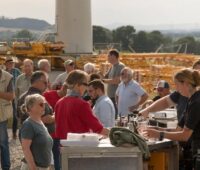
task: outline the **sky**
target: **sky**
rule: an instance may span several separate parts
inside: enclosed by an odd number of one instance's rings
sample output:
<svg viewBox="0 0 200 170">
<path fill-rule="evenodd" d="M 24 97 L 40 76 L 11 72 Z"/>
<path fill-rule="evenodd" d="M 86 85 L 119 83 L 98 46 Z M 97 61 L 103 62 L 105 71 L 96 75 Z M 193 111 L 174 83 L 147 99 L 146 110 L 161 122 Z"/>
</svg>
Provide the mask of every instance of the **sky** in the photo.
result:
<svg viewBox="0 0 200 170">
<path fill-rule="evenodd" d="M 125 25 L 123 24 L 138 25 L 155 25 L 178 24 L 185 24 L 189 23 L 196 24 L 200 24 L 200 0 L 91 0 L 92 6 L 92 24 L 97 25 L 106 26 L 114 24 L 118 24 Z M 55 24 L 55 0 L 0 0 L 0 16 L 3 16 L 11 18 L 26 17 L 31 18 L 35 18 L 45 20 L 51 24 Z M 85 1 L 81 0 L 79 1 Z"/>
</svg>

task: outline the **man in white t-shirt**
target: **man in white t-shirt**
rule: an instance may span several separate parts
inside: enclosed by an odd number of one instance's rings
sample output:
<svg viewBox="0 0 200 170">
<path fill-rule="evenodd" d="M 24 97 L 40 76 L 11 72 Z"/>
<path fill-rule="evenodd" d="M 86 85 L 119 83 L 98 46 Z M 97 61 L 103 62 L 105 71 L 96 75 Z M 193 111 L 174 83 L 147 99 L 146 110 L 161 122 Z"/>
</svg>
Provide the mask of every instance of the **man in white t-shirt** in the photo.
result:
<svg viewBox="0 0 200 170">
<path fill-rule="evenodd" d="M 118 108 L 118 115 L 123 116 L 127 116 L 129 112 L 135 110 L 148 99 L 148 95 L 144 89 L 134 80 L 133 79 L 133 70 L 128 67 L 123 68 L 120 75 L 121 82 L 118 87 L 116 91 L 116 100 Z"/>
</svg>

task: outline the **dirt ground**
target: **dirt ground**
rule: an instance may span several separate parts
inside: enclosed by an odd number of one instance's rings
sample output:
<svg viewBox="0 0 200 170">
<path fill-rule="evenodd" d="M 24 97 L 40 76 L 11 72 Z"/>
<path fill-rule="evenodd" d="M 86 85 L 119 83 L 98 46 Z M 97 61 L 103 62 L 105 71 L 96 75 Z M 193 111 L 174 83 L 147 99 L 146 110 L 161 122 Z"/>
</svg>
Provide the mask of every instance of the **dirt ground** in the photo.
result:
<svg viewBox="0 0 200 170">
<path fill-rule="evenodd" d="M 11 169 L 9 170 L 20 170 L 21 162 L 21 158 L 22 160 L 23 154 L 22 149 L 20 144 L 19 139 L 13 140 L 12 137 L 12 133 L 10 128 L 8 131 L 9 137 L 9 141 L 10 153 L 11 165 Z M 1 165 L 0 168 L 1 170 Z"/>
</svg>

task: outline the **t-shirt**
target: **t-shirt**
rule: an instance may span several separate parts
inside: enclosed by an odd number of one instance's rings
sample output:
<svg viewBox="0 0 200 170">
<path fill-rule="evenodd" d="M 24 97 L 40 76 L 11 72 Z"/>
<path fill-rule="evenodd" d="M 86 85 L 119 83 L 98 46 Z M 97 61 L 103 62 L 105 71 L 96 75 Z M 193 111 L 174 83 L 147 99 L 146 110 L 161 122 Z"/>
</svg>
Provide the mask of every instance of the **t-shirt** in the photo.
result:
<svg viewBox="0 0 200 170">
<path fill-rule="evenodd" d="M 141 98 L 141 96 L 145 94 L 146 93 L 144 89 L 134 80 L 130 80 L 126 86 L 122 81 L 119 85 L 116 91 L 116 96 L 118 96 L 118 114 L 122 116 L 128 116 L 129 112 L 129 107 L 134 106 L 138 103 Z"/>
<path fill-rule="evenodd" d="M 121 72 L 121 71 L 125 66 L 124 64 L 120 62 L 121 63 L 118 63 L 112 66 L 106 75 L 105 78 L 112 79 L 116 77 L 119 77 Z M 118 86 L 118 84 L 108 84 L 107 89 L 107 93 L 108 97 L 113 98 L 115 97 L 115 93 Z"/>
<path fill-rule="evenodd" d="M 177 112 L 177 116 L 179 122 L 181 119 L 182 119 L 184 111 L 185 111 L 186 106 L 188 102 L 188 98 L 184 96 L 183 96 L 178 92 L 176 91 L 172 93 L 171 92 L 170 96 L 169 96 L 172 101 L 176 104 L 178 105 L 176 106 Z"/>
<path fill-rule="evenodd" d="M 10 73 L 11 74 L 12 74 L 13 78 L 14 87 L 16 82 L 17 77 L 21 74 L 20 70 L 17 68 L 13 68 L 13 70 L 12 68 L 10 72 L 7 70 L 6 71 Z"/>
<path fill-rule="evenodd" d="M 100 133 L 102 131 L 103 127 L 102 125 L 93 113 L 90 106 L 87 102 L 80 98 L 75 96 L 68 96 L 63 98 L 58 101 L 55 107 L 55 111 L 56 129 L 56 138 L 61 139 L 66 139 L 67 135 L 67 133 L 84 133 L 92 131 L 96 133 Z"/>
<path fill-rule="evenodd" d="M 56 78 L 54 82 L 52 83 L 52 87 L 55 89 L 60 89 L 63 84 L 65 81 L 67 77 L 68 73 L 66 72 L 59 74 Z"/>
<path fill-rule="evenodd" d="M 41 124 L 34 121 L 30 118 L 29 118 L 25 120 L 20 130 L 20 139 L 28 139 L 32 140 L 32 142 L 30 148 L 31 151 L 36 165 L 40 167 L 46 167 L 50 166 L 51 162 L 51 154 L 53 143 L 52 139 L 49 134 L 46 127 L 45 127 L 43 123 L 41 123 Z"/>
<path fill-rule="evenodd" d="M 26 113 L 22 112 L 21 107 L 24 104 L 26 96 L 34 94 L 41 94 L 41 91 L 39 89 L 32 87 L 30 87 L 26 93 L 22 94 L 22 95 L 18 101 L 17 105 L 18 117 L 20 117 L 22 123 L 25 119 L 29 118 L 28 117 L 28 113 Z M 53 115 L 53 111 L 51 107 L 48 103 L 45 103 L 45 112 L 43 116 L 49 115 Z M 50 134 L 54 132 L 55 130 L 55 123 L 51 123 L 47 124 L 47 122 L 45 125 L 47 128 Z"/>
<path fill-rule="evenodd" d="M 188 101 L 188 103 L 184 114 L 184 118 L 185 126 L 190 129 L 193 130 L 192 137 L 191 135 L 192 141 L 193 153 L 196 153 L 198 148 L 199 150 L 200 148 L 200 113 L 199 115 L 200 107 L 200 91 L 197 91 L 192 95 Z"/>
<path fill-rule="evenodd" d="M 61 98 L 58 94 L 56 90 L 49 90 L 51 91 L 44 92 L 43 95 L 49 104 L 52 108 L 54 111 L 54 108 L 58 100 Z"/>
<path fill-rule="evenodd" d="M 95 106 L 94 104 L 93 110 L 95 114 L 100 121 L 103 125 L 105 127 L 114 127 L 115 123 L 115 109 L 113 104 L 110 98 L 104 95 L 100 97 L 96 100 Z"/>
<path fill-rule="evenodd" d="M 56 90 L 50 90 L 52 91 L 48 91 L 44 93 L 43 94 L 43 95 L 50 106 L 52 107 L 53 111 L 54 111 L 55 106 L 58 100 L 61 98 L 58 94 Z M 51 133 L 51 135 L 54 140 L 55 136 L 55 132 Z"/>
<path fill-rule="evenodd" d="M 22 74 L 18 76 L 16 80 L 15 89 L 16 99 L 19 99 L 20 96 L 28 90 L 31 85 L 31 84 L 30 80 L 31 76 L 28 76 L 24 74 Z"/>
</svg>

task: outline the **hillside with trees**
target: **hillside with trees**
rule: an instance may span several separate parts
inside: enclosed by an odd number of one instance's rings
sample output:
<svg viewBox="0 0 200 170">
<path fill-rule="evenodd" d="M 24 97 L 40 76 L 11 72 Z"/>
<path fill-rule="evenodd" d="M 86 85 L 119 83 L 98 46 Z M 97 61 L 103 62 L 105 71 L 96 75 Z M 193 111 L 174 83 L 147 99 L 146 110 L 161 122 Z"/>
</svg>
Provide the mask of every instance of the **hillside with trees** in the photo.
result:
<svg viewBox="0 0 200 170">
<path fill-rule="evenodd" d="M 98 44 L 105 44 L 104 45 L 100 45 L 104 48 L 115 47 L 119 49 L 120 51 L 135 52 L 141 53 L 146 52 L 172 52 L 196 54 L 200 54 L 200 40 L 190 34 L 189 35 L 185 34 L 176 39 L 169 35 L 157 30 L 148 32 L 144 31 L 137 31 L 133 26 L 127 25 L 129 26 L 122 26 L 112 30 L 99 26 L 93 26 L 93 41 L 95 49 L 98 49 Z"/>
<path fill-rule="evenodd" d="M 121 51 L 128 52 L 136 52 L 140 53 L 147 52 L 176 52 L 181 53 L 200 54 L 200 32 L 172 32 L 168 32 L 156 30 L 151 31 L 137 30 L 133 26 L 129 25 L 123 26 L 118 27 L 112 30 L 104 27 L 95 25 L 93 28 L 93 39 L 94 49 L 98 50 L 110 48 L 116 48 Z M 0 17 L 0 28 L 4 28 L 0 30 L 0 41 L 6 41 L 11 42 L 15 39 L 19 39 L 24 38 L 31 40 L 36 40 L 49 29 L 54 30 L 52 25 L 51 25 L 45 21 L 41 20 L 25 18 L 21 18 L 11 19 L 3 17 Z M 54 37 L 50 36 L 48 40 L 54 40 Z"/>
<path fill-rule="evenodd" d="M 24 29 L 37 30 L 41 30 L 39 31 L 47 29 L 50 25 L 51 26 L 50 24 L 43 20 L 34 19 L 28 18 L 22 18 L 10 19 L 3 16 L 1 17 L 0 18 L 0 27 L 9 28 L 19 28 Z"/>
</svg>

